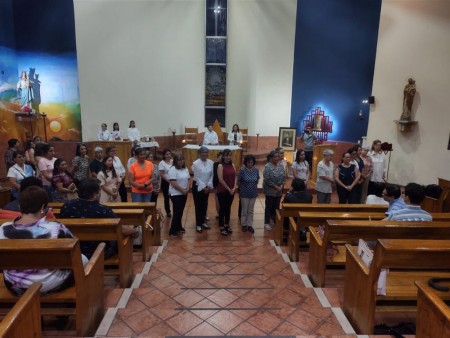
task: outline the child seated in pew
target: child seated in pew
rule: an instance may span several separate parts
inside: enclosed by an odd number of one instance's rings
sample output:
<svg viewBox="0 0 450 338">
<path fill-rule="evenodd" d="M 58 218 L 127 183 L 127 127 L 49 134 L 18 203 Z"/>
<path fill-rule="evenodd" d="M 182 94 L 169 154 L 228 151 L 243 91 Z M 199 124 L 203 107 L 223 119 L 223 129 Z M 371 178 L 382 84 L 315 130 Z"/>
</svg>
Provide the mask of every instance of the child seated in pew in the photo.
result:
<svg viewBox="0 0 450 338">
<path fill-rule="evenodd" d="M 66 201 L 61 209 L 60 214 L 60 218 L 117 218 L 110 207 L 100 204 L 100 193 L 101 195 L 100 181 L 95 178 L 87 178 L 81 182 L 78 191 L 78 198 L 72 200 Z M 91 257 L 100 242 L 98 241 L 81 241 L 80 246 L 81 252 L 89 258 Z M 110 241 L 106 243 L 104 254 L 105 259 L 117 254 L 118 250 L 116 241 Z M 136 236 L 139 234 L 137 229 L 123 226 L 122 229 L 122 233 L 126 236 Z"/>
<path fill-rule="evenodd" d="M 305 183 L 302 179 L 298 178 L 293 178 L 291 185 L 291 190 L 286 194 L 282 203 L 292 203 L 290 204 L 299 203 L 305 203 L 312 204 L 312 195 L 306 191 L 306 187 Z M 283 226 L 285 230 L 289 230 L 289 218 L 285 218 Z"/>
<path fill-rule="evenodd" d="M 46 212 L 49 199 L 46 191 L 40 187 L 32 186 L 22 190 L 19 199 L 19 204 L 23 215 L 10 222 L 5 223 L 0 226 L 0 239 L 27 239 L 74 238 L 73 234 L 62 224 L 55 221 L 48 221 L 44 216 Z M 35 282 L 42 282 L 41 294 L 46 294 L 59 291 L 70 287 L 74 282 L 71 270 L 61 269 L 50 270 L 48 269 L 30 269 L 26 270 L 3 270 L 6 287 L 16 294 L 19 295 L 23 294 L 29 286 Z M 85 266 L 88 262 L 87 258 L 83 256 L 83 263 Z"/>
</svg>

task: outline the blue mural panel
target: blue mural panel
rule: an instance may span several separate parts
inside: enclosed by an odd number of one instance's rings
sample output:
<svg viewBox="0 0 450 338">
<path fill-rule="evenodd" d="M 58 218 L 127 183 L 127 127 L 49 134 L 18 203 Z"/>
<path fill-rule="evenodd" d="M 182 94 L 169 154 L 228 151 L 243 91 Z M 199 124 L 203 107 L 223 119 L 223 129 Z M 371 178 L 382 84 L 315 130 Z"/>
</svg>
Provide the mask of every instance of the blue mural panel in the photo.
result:
<svg viewBox="0 0 450 338">
<path fill-rule="evenodd" d="M 355 142 L 367 133 L 368 119 L 360 119 L 358 114 L 361 109 L 366 117 L 370 107 L 366 104 L 362 104 L 362 100 L 366 99 L 371 95 L 381 6 L 381 0 L 366 1 L 354 0 L 318 0 L 314 1 L 304 0 L 298 0 L 297 12 L 292 98 L 291 127 L 298 127 L 308 113 L 315 107 L 321 107 L 333 122 L 333 133 L 328 135 L 330 140 Z"/>
</svg>

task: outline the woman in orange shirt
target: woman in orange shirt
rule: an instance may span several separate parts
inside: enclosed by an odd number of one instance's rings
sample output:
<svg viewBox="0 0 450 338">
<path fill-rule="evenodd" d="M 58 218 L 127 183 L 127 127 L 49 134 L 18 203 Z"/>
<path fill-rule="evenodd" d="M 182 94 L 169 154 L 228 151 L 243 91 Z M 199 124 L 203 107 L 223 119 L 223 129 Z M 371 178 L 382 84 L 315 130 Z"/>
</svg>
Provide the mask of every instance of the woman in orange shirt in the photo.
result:
<svg viewBox="0 0 450 338">
<path fill-rule="evenodd" d="M 146 159 L 145 149 L 141 148 L 137 148 L 135 151 L 135 156 L 137 157 L 137 161 L 133 163 L 130 167 L 129 172 L 129 179 L 132 191 L 131 193 L 132 201 L 135 202 L 150 202 L 153 190 L 152 179 L 154 168 L 152 163 Z"/>
</svg>

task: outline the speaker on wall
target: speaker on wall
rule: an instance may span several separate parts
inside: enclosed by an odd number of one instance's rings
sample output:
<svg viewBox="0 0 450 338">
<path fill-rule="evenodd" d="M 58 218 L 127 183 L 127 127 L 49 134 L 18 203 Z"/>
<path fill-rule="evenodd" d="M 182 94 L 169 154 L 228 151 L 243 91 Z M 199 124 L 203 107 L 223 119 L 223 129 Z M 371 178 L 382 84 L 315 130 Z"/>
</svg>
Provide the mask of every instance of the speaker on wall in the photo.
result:
<svg viewBox="0 0 450 338">
<path fill-rule="evenodd" d="M 368 103 L 370 104 L 374 104 L 375 102 L 375 97 L 373 96 L 369 96 L 368 99 Z"/>
</svg>

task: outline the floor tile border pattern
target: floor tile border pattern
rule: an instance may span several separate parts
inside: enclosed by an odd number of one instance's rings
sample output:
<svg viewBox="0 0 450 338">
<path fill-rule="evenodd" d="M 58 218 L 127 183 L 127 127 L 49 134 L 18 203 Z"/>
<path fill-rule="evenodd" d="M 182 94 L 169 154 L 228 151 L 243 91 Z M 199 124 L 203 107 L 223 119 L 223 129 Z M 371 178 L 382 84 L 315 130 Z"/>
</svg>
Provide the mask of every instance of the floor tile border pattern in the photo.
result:
<svg viewBox="0 0 450 338">
<path fill-rule="evenodd" d="M 156 253 L 152 255 L 150 261 L 145 263 L 141 272 L 136 274 L 134 278 L 133 282 L 130 288 L 125 288 L 118 302 L 116 307 L 108 308 L 103 319 L 98 328 L 94 336 L 106 336 L 108 332 L 112 325 L 114 319 L 118 310 L 126 307 L 131 296 L 133 289 L 139 288 L 142 282 L 144 275 L 148 274 L 151 267 L 153 263 L 157 261 L 158 257 L 163 251 L 163 249 L 168 245 L 168 240 L 164 240 L 161 246 L 158 245 Z"/>
<path fill-rule="evenodd" d="M 275 241 L 269 240 L 270 244 L 275 248 L 278 254 L 280 254 L 285 262 L 289 262 L 294 274 L 300 275 L 300 277 L 304 284 L 308 288 L 312 288 L 317 296 L 319 301 L 324 308 L 331 308 L 331 309 L 342 328 L 345 334 L 354 334 L 356 333 L 340 307 L 332 307 L 322 288 L 317 288 L 313 286 L 307 274 L 302 274 L 298 266 L 295 262 L 290 262 L 289 258 L 286 253 L 283 253 L 280 247 L 276 245 Z M 370 336 L 364 335 L 357 335 L 358 338 L 367 338 Z"/>
<path fill-rule="evenodd" d="M 159 255 L 168 244 L 168 240 L 164 240 L 161 246 L 159 246 L 156 253 L 152 256 L 150 261 L 146 262 L 141 272 L 137 273 L 130 288 L 125 288 L 116 307 L 108 308 L 103 319 L 98 328 L 95 336 L 106 336 L 110 328 L 118 310 L 118 309 L 125 308 L 129 300 L 133 290 L 139 287 L 145 274 L 149 274 L 148 273 L 152 264 L 157 261 Z M 345 334 L 355 334 L 355 331 L 351 325 L 340 307 L 332 307 L 322 288 L 314 288 L 307 275 L 302 273 L 295 262 L 291 262 L 287 254 L 282 252 L 281 248 L 275 244 L 274 240 L 269 240 L 270 245 L 274 247 L 277 253 L 282 256 L 284 262 L 289 262 L 294 274 L 299 275 L 301 279 L 307 288 L 313 288 L 314 291 L 319 301 L 324 308 L 331 308 L 331 309 L 342 328 Z M 370 338 L 366 335 L 357 335 L 357 338 Z"/>
</svg>

